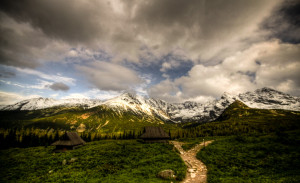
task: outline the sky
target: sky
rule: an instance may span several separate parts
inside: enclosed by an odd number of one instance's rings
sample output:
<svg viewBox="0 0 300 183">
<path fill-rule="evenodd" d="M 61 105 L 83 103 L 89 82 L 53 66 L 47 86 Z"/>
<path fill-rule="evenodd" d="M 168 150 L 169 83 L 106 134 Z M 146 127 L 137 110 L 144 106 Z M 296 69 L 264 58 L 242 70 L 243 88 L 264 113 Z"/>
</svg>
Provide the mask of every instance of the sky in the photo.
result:
<svg viewBox="0 0 300 183">
<path fill-rule="evenodd" d="M 264 87 L 268 87 L 300 97 L 300 0 L 191 0 L 187 1 L 177 0 L 95 0 L 91 1 L 81 0 L 24 0 L 20 1 L 2 0 L 0 4 L 0 105 L 12 104 L 21 100 L 37 97 L 48 97 L 57 99 L 74 98 L 109 99 L 127 91 L 148 97 L 158 98 L 171 102 L 195 101 L 203 103 L 219 97 L 225 92 L 236 94 Z"/>
</svg>

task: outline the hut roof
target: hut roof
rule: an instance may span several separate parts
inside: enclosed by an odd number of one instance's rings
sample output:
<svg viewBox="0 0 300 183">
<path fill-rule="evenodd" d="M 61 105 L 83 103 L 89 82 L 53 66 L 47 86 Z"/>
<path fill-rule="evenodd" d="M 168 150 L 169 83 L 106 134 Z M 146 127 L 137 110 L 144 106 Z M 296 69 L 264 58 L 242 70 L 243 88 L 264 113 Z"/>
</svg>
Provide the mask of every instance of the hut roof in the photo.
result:
<svg viewBox="0 0 300 183">
<path fill-rule="evenodd" d="M 166 139 L 170 138 L 168 134 L 164 131 L 162 127 L 145 127 L 145 131 L 140 137 L 140 138 L 145 139 Z"/>
<path fill-rule="evenodd" d="M 55 146 L 59 145 L 66 146 L 71 146 L 82 145 L 86 143 L 76 132 L 66 132 L 66 134 L 63 138 L 62 140 L 59 140 L 53 143 L 52 145 Z"/>
</svg>

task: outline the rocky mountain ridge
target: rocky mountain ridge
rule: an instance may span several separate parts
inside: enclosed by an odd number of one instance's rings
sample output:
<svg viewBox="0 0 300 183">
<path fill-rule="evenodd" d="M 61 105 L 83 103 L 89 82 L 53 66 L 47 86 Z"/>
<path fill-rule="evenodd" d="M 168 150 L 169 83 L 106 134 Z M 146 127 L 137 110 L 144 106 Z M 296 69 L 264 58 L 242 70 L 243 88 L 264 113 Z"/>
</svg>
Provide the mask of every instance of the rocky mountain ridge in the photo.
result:
<svg viewBox="0 0 300 183">
<path fill-rule="evenodd" d="M 5 106 L 0 110 L 35 110 L 56 107 L 77 107 L 90 108 L 101 105 L 104 105 L 112 109 L 117 112 L 130 111 L 136 114 L 157 117 L 164 121 L 170 121 L 175 123 L 188 122 L 206 122 L 215 120 L 230 104 L 237 100 L 241 101 L 252 108 L 267 109 L 285 109 L 289 110 L 300 111 L 300 97 L 294 97 L 288 94 L 283 93 L 270 88 L 263 88 L 255 90 L 254 92 L 248 92 L 237 95 L 231 95 L 227 93 L 223 94 L 220 99 L 217 99 L 204 104 L 194 102 L 174 103 L 169 103 L 159 99 L 147 98 L 141 96 L 125 93 L 119 96 L 106 101 L 86 99 L 71 99 L 57 100 L 49 98 L 38 98 L 22 101 L 12 105 Z"/>
</svg>

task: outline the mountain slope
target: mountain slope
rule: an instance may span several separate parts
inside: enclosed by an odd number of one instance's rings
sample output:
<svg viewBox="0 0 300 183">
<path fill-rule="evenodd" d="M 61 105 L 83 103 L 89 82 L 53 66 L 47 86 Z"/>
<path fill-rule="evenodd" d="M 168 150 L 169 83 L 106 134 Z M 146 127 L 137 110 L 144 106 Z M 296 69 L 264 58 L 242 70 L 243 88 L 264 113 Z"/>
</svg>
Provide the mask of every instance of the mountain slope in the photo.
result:
<svg viewBox="0 0 300 183">
<path fill-rule="evenodd" d="M 85 109 L 81 107 L 72 107 L 68 108 L 64 107 L 49 108 L 45 109 L 30 111 L 0 111 L 0 115 L 3 117 L 0 120 L 0 128 L 23 128 L 21 127 L 27 128 L 34 127 L 44 129 L 51 128 L 56 129 L 75 130 L 79 132 L 88 131 L 97 131 L 105 133 L 118 132 L 122 132 L 125 130 L 133 130 L 140 131 L 145 126 L 170 126 L 170 128 L 176 128 L 167 123 L 157 116 L 153 115 L 147 115 L 139 111 L 135 111 L 130 109 L 126 110 L 117 110 L 105 104 L 99 106 L 88 109 Z"/>
<path fill-rule="evenodd" d="M 239 100 L 252 108 L 269 109 L 284 109 L 296 111 L 300 111 L 300 98 L 291 96 L 287 94 L 268 88 L 263 88 L 252 92 L 248 92 L 234 96 L 227 93 L 223 94 L 220 99 L 217 99 L 204 104 L 194 102 L 174 103 L 168 103 L 162 100 L 156 99 L 149 99 L 136 95 L 125 93 L 119 96 L 106 101 L 83 99 L 73 99 L 57 100 L 46 98 L 39 98 L 21 101 L 15 104 L 2 107 L 2 110 L 6 111 L 27 110 L 35 110 L 57 108 L 79 108 L 82 110 L 87 110 L 97 106 L 105 106 L 115 113 L 121 113 L 128 112 L 133 115 L 145 117 L 151 119 L 157 119 L 164 122 L 176 123 L 189 122 L 208 122 L 217 119 L 230 104 L 237 100 Z"/>
<path fill-rule="evenodd" d="M 282 93 L 284 92 L 277 91 L 273 89 L 264 87 L 266 88 L 259 89 L 254 92 L 247 92 L 243 94 L 238 94 L 237 99 L 243 102 L 250 107 L 254 108 L 267 109 L 284 109 L 289 110 L 300 111 L 300 97 L 294 97 L 288 94 Z"/>
<path fill-rule="evenodd" d="M 217 136 L 232 135 L 251 134 L 277 132 L 293 130 L 300 130 L 300 112 L 280 109 L 261 109 L 251 108 L 246 105 L 238 100 L 228 106 L 216 121 L 208 123 L 186 126 L 185 128 L 195 131 L 203 136 Z M 190 128 L 195 126 L 197 128 Z"/>
<path fill-rule="evenodd" d="M 187 122 L 197 121 L 198 122 L 206 122 L 215 120 L 219 116 L 220 116 L 225 109 L 236 100 L 239 100 L 247 105 L 252 108 L 267 109 L 283 109 L 296 111 L 300 111 L 300 97 L 294 97 L 290 95 L 265 87 L 266 88 L 259 89 L 253 92 L 248 92 L 234 96 L 227 93 L 225 93 L 220 97 L 222 98 L 203 104 L 192 102 L 187 102 L 180 104 L 170 104 L 168 110 L 171 119 L 176 121 Z"/>
</svg>

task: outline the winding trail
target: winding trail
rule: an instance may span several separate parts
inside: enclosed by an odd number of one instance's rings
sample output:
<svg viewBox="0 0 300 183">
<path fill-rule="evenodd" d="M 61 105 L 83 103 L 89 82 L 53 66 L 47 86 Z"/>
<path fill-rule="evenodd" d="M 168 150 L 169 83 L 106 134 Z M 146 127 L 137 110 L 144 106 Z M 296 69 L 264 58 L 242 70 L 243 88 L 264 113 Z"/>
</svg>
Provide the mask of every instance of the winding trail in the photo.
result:
<svg viewBox="0 0 300 183">
<path fill-rule="evenodd" d="M 183 143 L 184 142 L 172 141 L 171 142 L 180 153 L 180 155 L 183 160 L 187 166 L 188 167 L 186 177 L 182 182 L 183 183 L 206 183 L 207 181 L 207 169 L 204 163 L 203 163 L 199 160 L 196 157 L 197 152 L 200 151 L 200 150 L 204 145 L 203 143 L 197 145 L 191 149 L 187 151 L 184 151 L 181 146 Z M 210 141 L 206 141 L 205 143 L 205 147 L 206 146 L 212 142 L 214 141 L 212 140 Z"/>
</svg>

